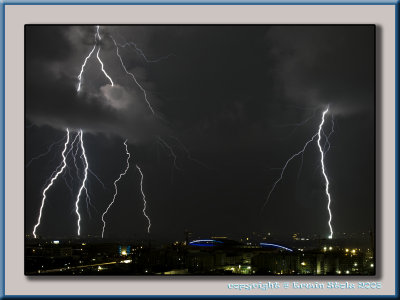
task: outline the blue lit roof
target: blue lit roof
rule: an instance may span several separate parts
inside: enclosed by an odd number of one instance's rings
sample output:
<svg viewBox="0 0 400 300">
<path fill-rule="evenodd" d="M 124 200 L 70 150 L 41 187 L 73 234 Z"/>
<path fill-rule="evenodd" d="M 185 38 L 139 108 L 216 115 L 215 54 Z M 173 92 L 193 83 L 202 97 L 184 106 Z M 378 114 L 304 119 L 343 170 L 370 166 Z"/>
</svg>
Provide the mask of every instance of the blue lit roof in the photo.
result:
<svg viewBox="0 0 400 300">
<path fill-rule="evenodd" d="M 189 243 L 189 245 L 193 246 L 210 247 L 216 246 L 216 244 L 223 244 L 223 242 L 221 241 L 209 239 L 206 239 L 202 240 L 195 240 Z"/>
<path fill-rule="evenodd" d="M 288 251 L 293 252 L 293 250 L 289 248 L 279 245 L 270 243 L 260 243 L 260 246 L 265 247 L 271 247 L 283 249 Z"/>
</svg>

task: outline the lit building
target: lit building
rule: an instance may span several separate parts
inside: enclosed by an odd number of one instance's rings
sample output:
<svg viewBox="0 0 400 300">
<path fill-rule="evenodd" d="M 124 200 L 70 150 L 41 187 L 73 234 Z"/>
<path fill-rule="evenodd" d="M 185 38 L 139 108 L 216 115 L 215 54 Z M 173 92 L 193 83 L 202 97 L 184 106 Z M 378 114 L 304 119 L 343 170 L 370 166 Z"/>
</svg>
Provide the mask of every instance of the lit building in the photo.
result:
<svg viewBox="0 0 400 300">
<path fill-rule="evenodd" d="M 121 244 L 118 248 L 118 252 L 120 256 L 125 256 L 131 254 L 131 246 L 121 246 Z"/>
</svg>

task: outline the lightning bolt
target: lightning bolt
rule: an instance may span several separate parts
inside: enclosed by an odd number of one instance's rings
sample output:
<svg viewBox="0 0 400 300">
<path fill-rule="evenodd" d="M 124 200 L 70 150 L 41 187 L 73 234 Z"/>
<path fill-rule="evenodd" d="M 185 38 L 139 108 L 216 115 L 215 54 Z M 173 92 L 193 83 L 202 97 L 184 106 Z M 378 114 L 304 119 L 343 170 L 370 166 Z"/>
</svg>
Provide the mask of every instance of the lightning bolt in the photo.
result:
<svg viewBox="0 0 400 300">
<path fill-rule="evenodd" d="M 54 146 L 59 144 L 60 143 L 64 140 L 65 140 L 65 135 L 64 137 L 57 141 L 53 143 L 48 146 L 47 151 L 44 152 L 32 158 L 31 159 L 27 164 L 26 167 L 27 169 L 30 166 L 33 161 L 40 159 L 40 158 L 45 156 L 49 154 Z"/>
<path fill-rule="evenodd" d="M 329 149 L 330 145 L 329 140 L 330 135 L 334 132 L 334 122 L 332 117 L 332 124 L 331 131 L 328 136 L 324 133 L 323 128 L 325 121 L 325 116 L 329 109 L 329 105 L 323 112 L 321 121 L 319 125 L 317 133 L 316 133 L 306 142 L 301 150 L 291 156 L 286 162 L 281 170 L 279 178 L 274 182 L 265 202 L 262 209 L 264 209 L 277 185 L 283 178 L 284 173 L 289 163 L 294 159 L 299 156 L 301 156 L 301 163 L 300 170 L 303 163 L 303 156 L 305 151 L 310 143 L 313 142 L 318 136 L 317 142 L 318 148 L 321 154 L 321 158 L 320 159 L 322 174 L 325 180 L 325 191 L 328 201 L 327 208 L 329 216 L 328 224 L 330 231 L 329 239 L 333 239 L 333 231 L 331 223 L 332 215 L 330 207 L 331 201 L 331 196 L 329 192 L 329 181 L 326 173 L 324 161 L 324 156 Z M 321 145 L 321 136 L 324 135 L 326 143 L 328 143 L 328 150 L 324 151 Z M 298 175 L 299 178 L 299 172 Z"/>
<path fill-rule="evenodd" d="M 79 132 L 75 137 L 71 143 L 70 147 L 68 151 L 65 156 L 68 157 L 71 152 L 73 153 L 74 144 L 78 137 L 79 137 Z M 68 182 L 65 176 L 66 174 L 66 172 L 64 172 L 63 177 L 66 185 L 70 191 L 71 196 L 73 197 L 73 189 L 71 185 Z M 66 161 L 66 169 L 68 170 L 68 174 L 71 180 L 72 185 L 73 183 L 73 177 L 72 177 L 70 168 L 68 166 L 68 161 Z"/>
<path fill-rule="evenodd" d="M 90 170 L 89 165 L 87 159 L 86 153 L 84 150 L 83 135 L 82 129 L 75 136 L 70 145 L 68 151 L 65 156 L 67 158 L 71 152 L 71 154 L 76 171 L 76 176 L 81 183 L 81 188 L 83 185 L 83 189 L 79 192 L 85 191 L 87 212 L 88 212 L 89 218 L 91 218 L 90 210 L 89 206 L 95 208 L 91 202 L 91 199 L 88 191 L 87 186 L 88 181 L 87 172 L 91 173 L 103 186 L 105 189 L 104 183 L 100 179 L 94 172 Z M 80 169 L 77 163 L 76 158 L 80 149 L 82 153 L 80 156 L 80 158 L 84 167 L 84 178 L 82 179 L 79 173 Z M 71 173 L 71 169 L 68 165 L 70 161 L 66 161 L 66 169 L 68 169 L 68 173 L 72 184 L 73 182 L 73 177 Z M 70 185 L 65 177 L 65 172 L 64 174 L 64 178 L 66 185 L 70 191 L 72 197 L 73 189 L 71 185 Z M 75 211 L 78 215 L 78 221 L 80 217 L 79 209 L 77 213 L 75 206 Z M 76 150 L 74 148 L 76 144 Z M 79 230 L 79 224 L 78 227 Z"/>
<path fill-rule="evenodd" d="M 175 140 L 179 145 L 181 148 L 186 154 L 187 159 L 207 169 L 212 170 L 214 169 L 210 167 L 205 164 L 197 159 L 193 157 L 192 156 L 189 150 L 177 137 L 171 136 L 171 138 Z"/>
<path fill-rule="evenodd" d="M 83 157 L 85 164 L 84 173 L 84 177 L 82 181 L 82 184 L 79 190 L 75 204 L 75 211 L 78 217 L 77 224 L 77 235 L 80 236 L 80 230 L 81 230 L 80 226 L 81 216 L 79 212 L 79 207 L 80 197 L 82 193 L 83 189 L 85 189 L 87 193 L 86 187 L 86 183 L 88 171 L 88 164 L 84 145 L 83 140 L 83 132 L 84 131 L 80 130 L 80 144 L 82 153 L 81 157 Z"/>
<path fill-rule="evenodd" d="M 139 83 L 133 73 L 129 72 L 126 67 L 119 53 L 119 49 L 118 45 L 115 40 L 111 37 L 111 38 L 113 41 L 116 48 L 116 52 L 119 59 L 123 68 L 126 73 L 127 74 L 132 77 L 132 78 L 136 84 L 142 92 L 144 96 L 144 98 L 149 108 L 153 115 L 155 114 L 155 112 L 147 97 L 147 95 L 146 91 Z"/>
<path fill-rule="evenodd" d="M 71 149 L 73 161 L 75 168 L 76 172 L 76 176 L 80 182 L 82 179 L 79 173 L 80 168 L 78 166 L 76 161 L 76 157 L 80 148 L 80 142 L 76 143 L 76 149 L 74 153 L 75 141 L 79 138 L 81 133 L 79 132 L 78 132 L 71 144 Z M 71 176 L 72 178 L 72 175 Z M 72 194 L 72 191 L 71 192 Z"/>
<path fill-rule="evenodd" d="M 100 27 L 98 24 L 96 27 L 96 33 L 95 38 L 97 39 L 98 37 L 98 40 L 101 40 L 101 37 L 99 32 L 100 28 Z"/>
<path fill-rule="evenodd" d="M 272 187 L 262 208 L 264 208 L 269 201 L 270 198 L 276 186 L 283 178 L 284 173 L 289 163 L 295 158 L 300 155 L 304 155 L 303 154 L 307 147 L 318 135 L 318 133 L 316 133 L 306 142 L 301 150 L 294 154 L 287 160 L 285 164 L 281 170 L 280 176 L 274 183 Z"/>
<path fill-rule="evenodd" d="M 287 136 L 286 139 L 291 137 L 301 126 L 303 126 L 313 119 L 315 115 L 316 109 L 313 109 L 311 115 L 303 120 L 299 122 L 294 123 L 282 124 L 277 126 L 277 127 L 284 128 L 293 127 L 293 128 Z M 302 109 L 305 110 L 310 110 L 308 109 Z M 301 171 L 301 168 L 300 169 Z"/>
<path fill-rule="evenodd" d="M 79 75 L 78 76 L 79 83 L 78 84 L 77 91 L 79 92 L 81 88 L 82 80 L 82 76 L 87 62 L 89 58 L 90 58 L 94 51 L 97 45 L 96 43 L 93 48 L 85 59 L 81 67 L 81 70 Z"/>
<path fill-rule="evenodd" d="M 91 219 L 90 206 L 94 207 L 91 202 L 91 199 L 88 191 L 87 182 L 86 182 L 84 183 L 83 184 L 83 189 L 84 187 L 86 197 L 85 198 L 87 210 L 89 217 Z M 80 157 L 82 162 L 85 167 L 86 177 L 87 177 L 87 172 L 89 172 L 89 165 L 87 159 L 86 154 L 83 152 Z M 81 143 L 81 146 L 83 146 L 83 143 Z"/>
<path fill-rule="evenodd" d="M 127 165 L 125 169 L 114 182 L 115 191 L 111 202 L 108 206 L 104 213 L 102 215 L 103 228 L 102 229 L 102 239 L 104 236 L 104 234 L 106 223 L 104 218 L 113 204 L 114 204 L 116 197 L 118 193 L 117 182 L 126 174 L 128 170 L 130 165 L 129 164 L 130 154 L 128 150 L 127 141 L 126 139 L 124 142 L 124 143 L 127 156 L 127 160 L 126 163 Z"/>
<path fill-rule="evenodd" d="M 305 119 L 301 121 L 296 123 L 292 123 L 279 125 L 276 127 L 293 127 L 291 126 L 299 127 L 304 125 L 310 121 L 315 115 L 315 110 L 313 110 L 313 112 L 310 116 Z"/>
<path fill-rule="evenodd" d="M 149 59 L 142 50 L 138 47 L 136 43 L 132 42 L 127 42 L 124 44 L 117 44 L 122 48 L 124 48 L 128 46 L 133 46 L 138 54 L 144 59 L 146 63 L 156 63 L 167 59 L 172 56 L 173 56 L 173 54 L 169 54 L 156 59 Z"/>
<path fill-rule="evenodd" d="M 107 188 L 103 182 L 96 173 L 95 173 L 89 168 L 88 167 L 88 172 L 102 185 L 103 189 L 107 189 Z"/>
<path fill-rule="evenodd" d="M 177 159 L 177 155 L 175 153 L 173 149 L 165 140 L 160 137 L 158 137 L 159 142 L 168 150 L 170 154 L 173 158 L 173 165 L 176 169 L 180 169 L 177 165 L 176 163 Z"/>
<path fill-rule="evenodd" d="M 76 157 L 79 150 L 79 146 L 78 144 L 74 153 L 73 151 L 73 156 L 72 154 L 73 159 L 76 172 L 77 177 L 80 181 L 81 179 L 79 173 L 79 168 L 76 161 Z M 72 147 L 74 147 L 73 142 L 71 146 Z M 79 132 L 77 136 L 81 135 L 80 134 Z"/>
<path fill-rule="evenodd" d="M 80 73 L 77 78 L 79 79 L 77 90 L 79 92 L 81 88 L 82 80 L 82 75 L 84 71 L 87 62 L 90 58 L 98 45 L 97 41 L 99 40 L 100 42 L 101 38 L 99 31 L 100 30 L 100 26 L 96 26 L 95 40 L 95 44 L 92 49 L 89 53 L 84 60 L 83 64 L 82 64 Z M 101 66 L 101 70 L 111 83 L 111 86 L 115 86 L 112 79 L 104 69 L 104 65 L 101 59 L 100 58 L 99 53 L 101 48 L 100 45 L 96 54 L 97 59 L 99 62 Z"/>
<path fill-rule="evenodd" d="M 328 135 L 324 137 L 326 138 L 326 140 L 323 149 L 324 147 L 324 153 L 326 154 L 330 149 L 331 145 L 329 141 L 329 139 L 334 132 L 334 119 L 332 114 L 331 119 L 331 129 Z"/>
<path fill-rule="evenodd" d="M 174 169 L 181 170 L 178 166 L 176 160 L 177 162 L 177 156 L 173 149 L 165 140 L 158 136 L 157 138 L 159 143 L 165 148 L 167 149 L 169 153 L 172 158 L 173 166 L 172 164 L 171 173 L 171 181 L 173 181 Z"/>
<path fill-rule="evenodd" d="M 146 209 L 147 203 L 145 194 L 143 190 L 143 183 L 144 177 L 143 173 L 141 169 L 137 164 L 136 167 L 138 171 L 139 172 L 141 177 L 140 184 L 140 188 L 142 196 L 143 202 L 144 202 L 143 213 L 145 217 L 146 217 L 148 221 L 148 225 L 147 232 L 150 233 L 151 221 L 149 217 L 146 213 Z"/>
<path fill-rule="evenodd" d="M 331 211 L 330 208 L 331 200 L 331 196 L 329 192 L 329 182 L 328 178 L 326 174 L 324 160 L 324 152 L 321 146 L 321 134 L 322 128 L 324 124 L 325 119 L 325 115 L 329 110 L 329 105 L 324 112 L 323 111 L 321 122 L 319 126 L 318 135 L 318 147 L 321 154 L 321 158 L 320 162 L 321 162 L 322 173 L 324 177 L 325 181 L 325 191 L 328 201 L 327 208 L 329 215 L 329 219 L 328 223 L 330 230 L 329 240 L 333 238 L 333 231 L 331 223 L 332 217 Z"/>
<path fill-rule="evenodd" d="M 65 153 L 67 149 L 67 147 L 69 143 L 69 130 L 68 128 L 66 129 L 67 133 L 67 137 L 66 141 L 64 145 L 64 148 L 62 152 L 62 161 L 59 166 L 57 166 L 56 170 L 58 170 L 53 177 L 54 171 L 50 182 L 43 191 L 42 194 L 42 201 L 41 205 L 37 224 L 35 225 L 33 230 L 33 234 L 35 238 L 37 237 L 36 232 L 37 227 L 40 225 L 42 215 L 42 211 L 45 203 L 46 197 L 46 193 L 50 188 L 58 177 L 64 170 L 66 166 L 66 158 Z"/>
<path fill-rule="evenodd" d="M 81 128 L 68 148 L 70 140 L 70 133 L 67 128 L 67 139 L 62 152 L 63 161 L 57 167 L 46 182 L 46 186 L 42 193 L 43 196 L 38 221 L 34 228 L 33 233 L 36 239 L 36 230 L 40 223 L 48 189 L 52 186 L 54 182 L 64 171 L 67 168 L 70 179 L 71 186 L 64 174 L 63 178 L 72 195 L 73 189 L 74 179 L 68 166 L 72 159 L 66 160 L 70 152 L 76 172 L 76 176 L 81 183 L 75 201 L 75 212 L 77 216 L 77 235 L 80 236 L 81 232 L 81 228 L 80 224 L 82 218 L 79 207 L 82 194 L 85 193 L 87 210 L 90 218 L 90 211 L 89 206 L 92 206 L 91 200 L 88 189 L 88 176 L 89 172 L 104 188 L 106 188 L 104 184 L 98 176 L 90 169 L 83 140 L 83 132 Z M 94 43 L 93 47 L 84 59 L 77 77 L 78 81 L 77 92 L 82 90 L 83 76 L 88 62 L 93 56 L 96 50 L 96 57 L 100 65 L 100 70 L 109 81 L 112 87 L 114 85 L 114 81 L 105 69 L 104 64 L 100 56 L 102 36 L 100 34 L 100 26 L 97 24 L 94 36 Z M 115 40 L 111 37 L 116 48 L 117 55 L 126 74 L 130 76 L 141 91 L 149 109 L 154 116 L 155 112 L 148 98 L 146 91 L 138 81 L 133 73 L 128 71 L 122 58 L 119 52 L 119 47 Z M 114 182 L 115 191 L 112 201 L 102 215 L 103 226 L 102 233 L 103 238 L 106 223 L 104 218 L 115 201 L 118 194 L 118 188 L 117 184 L 120 180 L 128 171 L 130 155 L 127 144 L 127 139 L 124 143 L 127 156 L 127 164 L 126 168 Z M 144 203 L 143 213 L 149 223 L 147 231 L 150 232 L 151 222 L 149 217 L 146 213 L 147 203 L 143 188 L 143 184 L 144 176 L 139 166 L 135 165 L 141 176 L 140 186 L 142 196 Z M 138 53 L 144 58 L 146 62 L 155 62 L 169 57 L 170 55 L 154 60 L 148 59 L 142 50 L 135 44 L 131 42 L 129 46 L 133 45 Z M 176 163 L 176 156 L 173 149 L 166 142 L 160 138 L 160 143 L 169 150 L 170 154 L 173 158 L 173 164 L 175 168 L 179 169 Z M 49 146 L 46 152 L 38 155 L 30 160 L 26 167 L 28 167 L 35 160 L 47 155 L 60 140 Z M 77 163 L 77 156 L 79 151 L 83 167 L 83 179 L 80 174 L 80 163 Z M 187 149 L 185 148 L 189 158 L 192 159 Z M 128 46 L 128 44 L 121 46 L 124 47 Z"/>
<path fill-rule="evenodd" d="M 63 175 L 64 180 L 66 185 L 70 192 L 71 196 L 73 196 L 73 189 L 71 185 L 73 185 L 73 177 L 72 177 L 70 168 L 66 168 L 68 169 L 68 173 L 71 184 L 68 181 L 66 177 L 67 172 L 64 172 Z"/>
<path fill-rule="evenodd" d="M 99 46 L 99 48 L 96 55 L 99 62 L 100 62 L 101 66 L 101 70 L 104 74 L 109 80 L 111 84 L 111 86 L 114 86 L 113 80 L 111 78 L 104 69 L 104 65 L 99 56 L 99 53 L 101 49 Z"/>
<path fill-rule="evenodd" d="M 324 143 L 323 149 L 325 157 L 329 151 L 331 147 L 331 145 L 330 140 L 329 140 L 331 136 L 334 132 L 334 119 L 332 114 L 331 116 L 331 127 L 330 131 L 328 135 L 325 134 L 324 130 L 321 131 L 322 135 L 323 134 L 325 142 Z M 316 166 L 313 174 L 315 174 L 318 170 L 320 168 L 320 164 L 318 163 Z"/>
</svg>

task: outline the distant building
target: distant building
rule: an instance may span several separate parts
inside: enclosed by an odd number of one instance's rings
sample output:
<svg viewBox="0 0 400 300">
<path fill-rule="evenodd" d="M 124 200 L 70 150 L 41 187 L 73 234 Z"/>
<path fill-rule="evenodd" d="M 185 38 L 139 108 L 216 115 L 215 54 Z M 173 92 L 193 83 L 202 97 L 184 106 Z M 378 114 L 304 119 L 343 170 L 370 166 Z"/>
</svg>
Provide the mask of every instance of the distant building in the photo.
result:
<svg viewBox="0 0 400 300">
<path fill-rule="evenodd" d="M 118 248 L 118 252 L 120 256 L 125 256 L 131 254 L 131 246 L 124 246 L 120 245 Z"/>
</svg>

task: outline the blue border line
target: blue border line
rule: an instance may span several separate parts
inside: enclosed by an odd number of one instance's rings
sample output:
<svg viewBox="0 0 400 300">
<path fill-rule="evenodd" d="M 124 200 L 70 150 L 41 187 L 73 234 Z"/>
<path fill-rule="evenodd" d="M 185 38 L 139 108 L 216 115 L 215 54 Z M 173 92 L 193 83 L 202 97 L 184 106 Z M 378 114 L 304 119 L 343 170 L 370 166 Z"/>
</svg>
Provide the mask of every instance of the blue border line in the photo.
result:
<svg viewBox="0 0 400 300">
<path fill-rule="evenodd" d="M 172 0 L 174 1 L 162 0 L 121 0 L 114 2 L 108 2 L 108 0 L 85 0 L 85 2 L 77 0 L 54 2 L 44 0 L 36 2 L 24 1 L 15 1 L 9 0 L 5 1 L 5 5 L 396 5 L 397 0 L 379 0 L 366 1 L 348 0 L 350 1 L 342 0 L 333 1 L 333 0 L 322 2 L 323 0 L 314 1 L 310 0 L 306 1 L 287 0 L 275 0 L 271 1 L 265 0 L 249 0 L 245 2 L 242 0 L 215 0 L 217 1 L 209 0 L 186 2 L 189 0 Z"/>
<path fill-rule="evenodd" d="M 400 34 L 399 29 L 399 14 L 400 8 L 398 0 L 395 7 L 395 275 L 395 279 L 396 298 L 398 295 L 398 291 L 399 287 L 398 278 L 399 257 L 398 250 L 399 252 L 398 243 L 398 237 L 399 231 L 398 214 L 399 208 L 398 185 L 398 163 L 399 165 L 398 154 L 399 124 L 398 122 L 399 102 L 399 84 L 400 80 L 398 74 L 400 62 L 399 61 L 399 48 L 398 46 Z"/>
<path fill-rule="evenodd" d="M 53 0 L 39 0 L 35 1 L 27 0 L 3 0 L 4 5 L 396 5 L 399 0 L 120 0 L 116 1 L 104 0 L 59 0 L 61 1 Z"/>
<path fill-rule="evenodd" d="M 1 25 L 0 36 L 1 43 L 0 48 L 1 59 L 0 66 L 2 70 L 2 78 L 0 86 L 0 90 L 2 99 L 0 106 L 0 113 L 1 117 L 0 126 L 0 140 L 1 144 L 0 151 L 0 163 L 1 167 L 0 178 L 0 188 L 1 198 L 0 213 L 1 217 L 0 226 L 0 254 L 1 258 L 0 285 L 0 297 L 4 298 L 5 294 L 5 5 L 1 2 L 1 13 L 3 21 Z"/>
<path fill-rule="evenodd" d="M 0 162 L 1 169 L 0 176 L 0 185 L 1 197 L 0 214 L 2 218 L 0 225 L 0 260 L 1 264 L 0 281 L 0 299 L 20 299 L 22 296 L 16 296 L 5 295 L 5 6 L 8 5 L 395 5 L 395 127 L 395 178 L 396 182 L 395 191 L 395 250 L 398 250 L 398 212 L 399 208 L 398 197 L 398 187 L 397 183 L 398 177 L 398 119 L 399 101 L 398 97 L 399 93 L 398 89 L 399 79 L 398 75 L 399 61 L 398 47 L 399 35 L 399 22 L 398 20 L 400 7 L 399 0 L 339 0 L 335 1 L 311 0 L 282 0 L 278 2 L 277 0 L 253 0 L 246 2 L 242 0 L 219 0 L 215 1 L 211 0 L 198 1 L 182 0 L 150 0 L 146 1 L 140 0 L 125 0 L 113 3 L 108 0 L 86 0 L 86 2 L 82 2 L 78 0 L 71 0 L 67 2 L 52 2 L 55 0 L 40 0 L 35 2 L 27 1 L 0 0 L 2 20 L 0 34 L 0 56 L 1 54 L 0 66 L 2 70 L 2 79 L 0 85 L 0 89 L 2 100 L 0 107 L 0 114 L 2 119 L 0 122 Z M 285 295 L 281 296 L 277 295 L 240 295 L 218 296 L 218 298 L 285 298 L 341 298 L 345 297 L 354 298 L 397 298 L 399 294 L 398 291 L 398 267 L 399 263 L 398 256 L 398 251 L 395 251 L 395 294 L 394 296 L 386 295 L 382 296 L 378 295 L 365 296 L 361 295 L 326 295 L 305 295 L 307 296 Z M 182 298 L 208 298 L 212 296 L 187 295 L 183 296 L 149 296 L 127 295 L 112 296 L 92 295 L 60 295 L 56 296 L 52 295 L 35 295 L 33 296 L 26 296 L 22 298 L 45 299 L 55 298 L 68 299 L 78 298 L 100 299 L 121 298 L 125 299 L 132 298 L 143 298 L 152 299 L 165 298 L 169 299 Z"/>
</svg>

